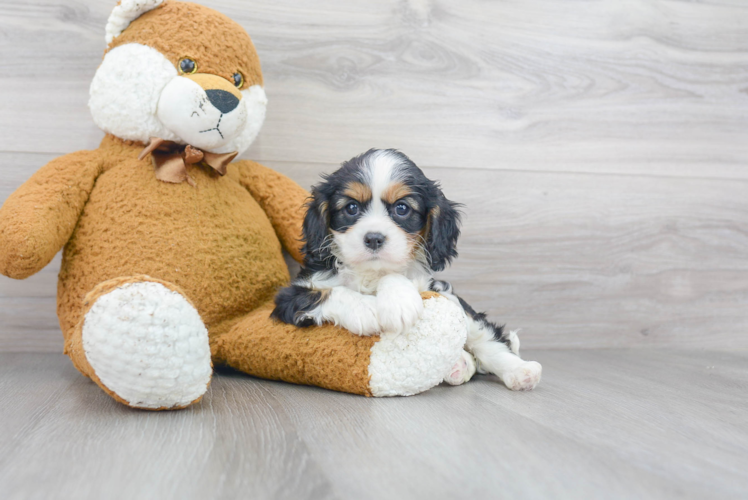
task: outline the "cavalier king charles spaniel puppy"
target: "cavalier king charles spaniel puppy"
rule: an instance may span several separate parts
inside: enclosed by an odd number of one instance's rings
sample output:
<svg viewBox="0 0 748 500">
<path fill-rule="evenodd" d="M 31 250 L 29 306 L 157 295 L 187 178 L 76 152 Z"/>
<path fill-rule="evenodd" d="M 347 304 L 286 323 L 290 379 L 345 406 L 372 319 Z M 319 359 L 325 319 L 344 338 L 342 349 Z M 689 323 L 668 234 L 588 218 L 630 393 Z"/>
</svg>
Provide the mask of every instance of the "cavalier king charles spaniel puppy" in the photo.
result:
<svg viewBox="0 0 748 500">
<path fill-rule="evenodd" d="M 405 155 L 395 150 L 372 150 L 342 164 L 339 170 L 323 177 L 324 181 L 313 188 L 303 227 L 305 261 L 302 269 L 291 285 L 278 291 L 272 316 L 281 321 L 302 327 L 327 323 L 339 325 L 357 335 L 399 333 L 408 329 L 418 321 L 423 311 L 422 291 L 435 291 L 461 305 L 469 325 L 466 346 L 461 359 L 444 380 L 454 386 L 470 380 L 475 372 L 496 374 L 511 390 L 532 390 L 541 379 L 540 363 L 519 358 L 519 340 L 516 334 L 487 320 L 485 313 L 478 313 L 454 293 L 450 283 L 434 279 L 434 273 L 441 271 L 457 256 L 456 243 L 460 233 L 458 205 L 445 197 L 437 183 L 431 180 Z"/>
</svg>

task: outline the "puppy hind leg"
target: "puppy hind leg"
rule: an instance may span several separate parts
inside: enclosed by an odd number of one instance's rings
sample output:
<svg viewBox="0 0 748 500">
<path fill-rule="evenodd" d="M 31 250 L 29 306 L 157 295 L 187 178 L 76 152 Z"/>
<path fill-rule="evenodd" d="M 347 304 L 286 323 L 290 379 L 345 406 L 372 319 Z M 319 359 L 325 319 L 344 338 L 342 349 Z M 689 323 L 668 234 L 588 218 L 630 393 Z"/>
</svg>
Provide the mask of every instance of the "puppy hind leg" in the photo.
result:
<svg viewBox="0 0 748 500">
<path fill-rule="evenodd" d="M 444 381 L 450 385 L 456 386 L 457 385 L 461 385 L 469 381 L 476 372 L 477 364 L 474 356 L 470 353 L 463 350 L 460 358 L 456 364 L 451 369 L 449 374 L 445 377 Z"/>
<path fill-rule="evenodd" d="M 524 361 L 514 351 L 519 348 L 516 333 L 510 332 L 517 341 L 513 343 L 511 337 L 504 335 L 501 329 L 482 319 L 471 319 L 467 340 L 467 348 L 476 358 L 479 372 L 496 374 L 509 389 L 526 391 L 531 390 L 538 384 L 541 378 L 542 368 L 540 364 L 534 361 Z"/>
</svg>

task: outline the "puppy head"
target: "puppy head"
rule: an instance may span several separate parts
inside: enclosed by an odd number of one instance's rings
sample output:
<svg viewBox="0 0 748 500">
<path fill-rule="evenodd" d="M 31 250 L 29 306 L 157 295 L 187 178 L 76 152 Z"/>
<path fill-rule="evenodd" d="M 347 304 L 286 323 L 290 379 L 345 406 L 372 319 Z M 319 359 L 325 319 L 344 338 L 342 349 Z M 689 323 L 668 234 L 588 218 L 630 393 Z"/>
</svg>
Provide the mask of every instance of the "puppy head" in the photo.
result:
<svg viewBox="0 0 748 500">
<path fill-rule="evenodd" d="M 107 48 L 104 58 L 91 84 L 89 106 L 95 122 L 105 131 L 121 138 L 147 143 L 151 137 L 158 137 L 217 153 L 246 150 L 254 140 L 264 120 L 267 100 L 262 86 L 263 82 L 259 61 L 251 39 L 243 28 L 222 14 L 199 5 L 171 0 L 122 0 L 113 10 L 106 27 Z"/>
<path fill-rule="evenodd" d="M 405 155 L 395 150 L 371 150 L 344 163 L 338 171 L 326 176 L 324 182 L 314 187 L 303 227 L 307 268 L 332 269 L 334 259 L 359 271 L 402 272 L 415 260 L 435 271 L 440 271 L 457 255 L 456 244 L 459 234 L 459 214 L 456 204 L 446 199 L 437 183 L 426 178 L 422 171 Z"/>
</svg>

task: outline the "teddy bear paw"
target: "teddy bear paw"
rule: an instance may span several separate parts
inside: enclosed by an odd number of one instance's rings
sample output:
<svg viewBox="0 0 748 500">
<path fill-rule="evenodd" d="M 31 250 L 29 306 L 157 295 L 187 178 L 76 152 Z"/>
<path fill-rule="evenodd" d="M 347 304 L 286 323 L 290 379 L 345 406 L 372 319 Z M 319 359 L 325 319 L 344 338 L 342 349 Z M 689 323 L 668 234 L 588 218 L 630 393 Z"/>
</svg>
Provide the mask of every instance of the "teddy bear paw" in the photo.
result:
<svg viewBox="0 0 748 500">
<path fill-rule="evenodd" d="M 133 407 L 148 409 L 172 409 L 184 407 L 200 399 L 206 391 L 212 375 L 211 357 L 207 330 L 195 308 L 179 293 L 157 282 L 142 281 L 125 284 L 99 297 L 85 315 L 82 330 L 82 343 L 86 358 L 95 373 L 94 380 L 117 399 Z"/>
<path fill-rule="evenodd" d="M 435 296 L 424 301 L 422 318 L 411 328 L 399 334 L 386 332 L 382 333 L 379 340 L 371 348 L 369 371 L 371 394 L 376 397 L 391 396 L 401 396 L 417 394 L 437 385 L 443 381 L 446 373 L 460 360 L 466 340 L 467 331 L 464 313 L 460 306 L 443 296 Z"/>
</svg>

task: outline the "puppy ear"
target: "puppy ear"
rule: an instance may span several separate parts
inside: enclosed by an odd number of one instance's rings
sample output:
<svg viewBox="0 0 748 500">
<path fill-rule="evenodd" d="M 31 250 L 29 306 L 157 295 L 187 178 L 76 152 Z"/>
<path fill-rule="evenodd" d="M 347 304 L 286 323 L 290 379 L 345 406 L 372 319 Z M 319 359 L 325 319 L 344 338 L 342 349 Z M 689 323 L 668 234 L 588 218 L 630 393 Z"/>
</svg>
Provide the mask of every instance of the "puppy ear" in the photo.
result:
<svg viewBox="0 0 748 500">
<path fill-rule="evenodd" d="M 428 233 L 426 237 L 426 248 L 429 252 L 431 269 L 436 272 L 441 271 L 458 255 L 456 244 L 460 234 L 460 219 L 461 215 L 458 209 L 461 205 L 447 199 L 442 192 L 438 185 L 434 185 L 431 200 L 433 205 L 429 212 L 428 219 Z"/>
<path fill-rule="evenodd" d="M 318 187 L 313 187 L 312 196 L 307 205 L 307 211 L 302 226 L 304 245 L 302 250 L 304 254 L 304 266 L 312 270 L 318 270 L 332 268 L 333 262 L 330 242 L 325 241 L 329 233 L 329 208 L 327 198 Z"/>
</svg>

